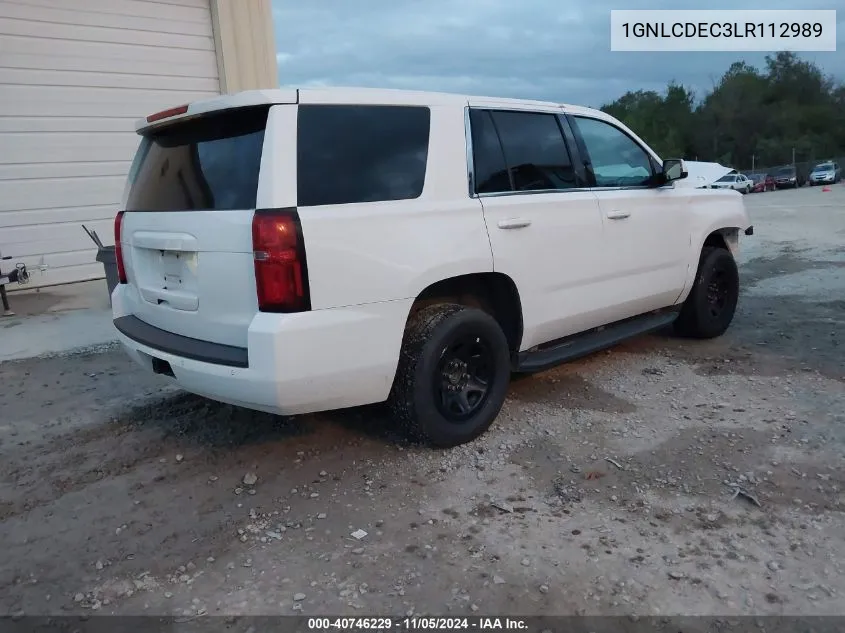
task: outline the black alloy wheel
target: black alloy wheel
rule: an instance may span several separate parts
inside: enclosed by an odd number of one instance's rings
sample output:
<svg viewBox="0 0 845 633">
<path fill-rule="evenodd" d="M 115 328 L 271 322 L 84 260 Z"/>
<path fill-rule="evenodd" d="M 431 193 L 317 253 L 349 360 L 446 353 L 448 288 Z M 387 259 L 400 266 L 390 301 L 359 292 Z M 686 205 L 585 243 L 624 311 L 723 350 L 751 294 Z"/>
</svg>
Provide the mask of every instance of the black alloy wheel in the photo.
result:
<svg viewBox="0 0 845 633">
<path fill-rule="evenodd" d="M 699 265 L 693 285 L 674 324 L 675 331 L 682 336 L 703 339 L 715 338 L 725 332 L 734 318 L 739 296 L 739 277 L 736 262 L 730 252 L 726 248 L 710 247 L 703 247 Z"/>
<path fill-rule="evenodd" d="M 435 400 L 442 416 L 451 423 L 460 424 L 473 416 L 484 404 L 489 394 L 494 375 L 492 369 L 493 357 L 491 344 L 483 337 L 465 333 L 443 348 L 437 370 L 439 380 L 434 380 Z"/>
<path fill-rule="evenodd" d="M 432 305 L 418 309 L 410 315 L 405 329 L 399 363 L 388 401 L 395 418 L 410 437 L 436 447 L 449 448 L 471 441 L 486 431 L 498 415 L 504 403 L 510 382 L 511 352 L 508 340 L 496 319 L 484 310 L 450 303 Z"/>
<path fill-rule="evenodd" d="M 729 296 L 730 288 L 725 270 L 716 270 L 710 280 L 707 289 L 707 303 L 711 317 L 717 319 L 725 309 L 729 302 Z"/>
</svg>

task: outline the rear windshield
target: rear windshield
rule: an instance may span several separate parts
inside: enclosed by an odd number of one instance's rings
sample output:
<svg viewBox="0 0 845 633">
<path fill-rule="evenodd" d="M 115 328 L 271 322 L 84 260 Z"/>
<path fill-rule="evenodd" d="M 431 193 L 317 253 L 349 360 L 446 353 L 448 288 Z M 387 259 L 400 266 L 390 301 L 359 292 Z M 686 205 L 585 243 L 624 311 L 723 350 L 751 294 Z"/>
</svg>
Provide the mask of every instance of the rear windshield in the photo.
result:
<svg viewBox="0 0 845 633">
<path fill-rule="evenodd" d="M 255 208 L 263 143 L 269 107 L 263 106 L 219 112 L 151 131 L 142 140 L 129 175 L 130 187 L 126 211 L 232 210 Z"/>
<path fill-rule="evenodd" d="M 404 200 L 419 197 L 423 191 L 428 153 L 430 122 L 430 111 L 427 107 L 375 105 L 300 105 L 298 111 L 297 152 L 297 193 L 299 206 L 312 206 Z"/>
</svg>

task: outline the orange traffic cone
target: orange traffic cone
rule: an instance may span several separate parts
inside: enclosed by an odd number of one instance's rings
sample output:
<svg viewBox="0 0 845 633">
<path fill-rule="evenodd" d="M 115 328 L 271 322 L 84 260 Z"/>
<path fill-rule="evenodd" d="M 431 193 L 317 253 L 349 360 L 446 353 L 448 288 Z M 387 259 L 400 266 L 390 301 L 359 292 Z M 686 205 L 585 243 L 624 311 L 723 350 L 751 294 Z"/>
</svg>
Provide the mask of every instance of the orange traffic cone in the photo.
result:
<svg viewBox="0 0 845 633">
<path fill-rule="evenodd" d="M 822 190 L 820 191 L 825 192 L 830 192 L 831 190 L 829 186 L 823 186 Z"/>
</svg>

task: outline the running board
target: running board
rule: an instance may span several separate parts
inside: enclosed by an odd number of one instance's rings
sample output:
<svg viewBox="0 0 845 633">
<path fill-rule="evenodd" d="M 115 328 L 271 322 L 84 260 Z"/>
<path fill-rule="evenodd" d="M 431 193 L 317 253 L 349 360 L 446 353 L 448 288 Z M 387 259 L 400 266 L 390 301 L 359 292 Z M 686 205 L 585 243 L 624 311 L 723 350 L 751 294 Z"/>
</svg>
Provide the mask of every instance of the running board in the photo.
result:
<svg viewBox="0 0 845 633">
<path fill-rule="evenodd" d="M 624 341 L 662 328 L 674 322 L 678 315 L 678 308 L 673 310 L 646 314 L 568 337 L 531 351 L 520 352 L 516 357 L 514 371 L 522 373 L 531 373 L 546 370 L 568 361 L 573 360 L 616 345 Z"/>
</svg>

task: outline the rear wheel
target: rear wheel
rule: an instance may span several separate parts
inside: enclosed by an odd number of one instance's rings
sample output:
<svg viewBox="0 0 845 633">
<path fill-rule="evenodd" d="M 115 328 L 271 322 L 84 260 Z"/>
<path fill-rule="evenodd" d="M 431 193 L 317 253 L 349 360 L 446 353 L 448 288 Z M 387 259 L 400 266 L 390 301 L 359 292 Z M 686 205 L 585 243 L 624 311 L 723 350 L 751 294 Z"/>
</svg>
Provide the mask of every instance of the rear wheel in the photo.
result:
<svg viewBox="0 0 845 633">
<path fill-rule="evenodd" d="M 487 430 L 500 411 L 505 399 L 510 379 L 510 353 L 506 337 L 496 320 L 484 311 L 455 304 L 441 304 L 425 307 L 411 316 L 405 330 L 399 364 L 388 402 L 395 417 L 412 438 L 443 449 L 471 441 Z"/>
<path fill-rule="evenodd" d="M 734 316 L 739 294 L 739 279 L 737 265 L 731 253 L 723 248 L 705 247 L 702 251 L 694 284 L 674 325 L 676 332 L 686 337 L 706 339 L 719 336 L 727 330 Z"/>
</svg>

